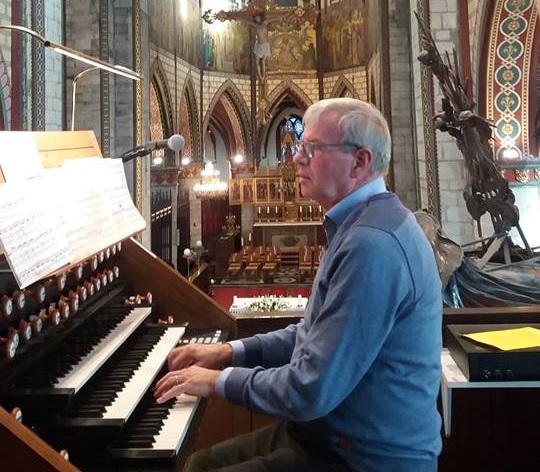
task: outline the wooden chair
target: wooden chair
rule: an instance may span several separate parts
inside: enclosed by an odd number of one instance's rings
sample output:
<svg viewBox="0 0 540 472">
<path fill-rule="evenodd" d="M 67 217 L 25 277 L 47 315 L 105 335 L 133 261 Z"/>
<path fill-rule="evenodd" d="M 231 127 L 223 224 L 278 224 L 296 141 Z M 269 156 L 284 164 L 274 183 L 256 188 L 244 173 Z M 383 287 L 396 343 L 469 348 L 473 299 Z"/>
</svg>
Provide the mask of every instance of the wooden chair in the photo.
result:
<svg viewBox="0 0 540 472">
<path fill-rule="evenodd" d="M 267 252 L 265 259 L 262 263 L 262 277 L 265 282 L 269 283 L 273 282 L 273 280 L 277 266 L 276 255 L 272 252 Z"/>
<path fill-rule="evenodd" d="M 244 266 L 244 264 L 242 260 L 243 256 L 238 253 L 233 253 L 229 258 L 227 273 L 229 278 L 239 278 L 241 272 Z"/>
<path fill-rule="evenodd" d="M 302 246 L 299 250 L 299 263 L 298 270 L 300 278 L 304 279 L 313 275 L 313 246 Z"/>
</svg>

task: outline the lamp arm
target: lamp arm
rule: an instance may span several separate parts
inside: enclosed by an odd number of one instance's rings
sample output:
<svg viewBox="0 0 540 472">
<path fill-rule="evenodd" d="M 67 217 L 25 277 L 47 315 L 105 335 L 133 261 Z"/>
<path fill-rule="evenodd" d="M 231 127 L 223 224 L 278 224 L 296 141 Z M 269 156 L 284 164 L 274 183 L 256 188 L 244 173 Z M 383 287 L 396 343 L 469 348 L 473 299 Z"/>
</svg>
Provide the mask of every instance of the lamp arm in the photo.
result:
<svg viewBox="0 0 540 472">
<path fill-rule="evenodd" d="M 95 70 L 99 70 L 100 68 L 96 66 L 82 70 L 73 78 L 72 87 L 72 101 L 71 124 L 71 131 L 74 131 L 75 123 L 75 113 L 76 99 L 76 95 L 77 81 L 83 76 L 87 73 Z"/>
<path fill-rule="evenodd" d="M 38 33 L 28 28 L 22 26 L 16 25 L 0 25 L 0 29 L 5 29 L 18 31 L 23 32 L 30 35 L 45 44 L 47 41 L 45 38 Z"/>
<path fill-rule="evenodd" d="M 112 64 L 73 49 L 61 44 L 50 41 L 35 31 L 20 25 L 7 25 L 0 25 L 0 29 L 6 29 L 14 31 L 19 31 L 28 34 L 43 43 L 45 47 L 51 48 L 57 52 L 63 55 L 101 69 L 135 80 L 141 80 L 142 76 L 138 73 L 128 68 L 121 66 Z"/>
</svg>

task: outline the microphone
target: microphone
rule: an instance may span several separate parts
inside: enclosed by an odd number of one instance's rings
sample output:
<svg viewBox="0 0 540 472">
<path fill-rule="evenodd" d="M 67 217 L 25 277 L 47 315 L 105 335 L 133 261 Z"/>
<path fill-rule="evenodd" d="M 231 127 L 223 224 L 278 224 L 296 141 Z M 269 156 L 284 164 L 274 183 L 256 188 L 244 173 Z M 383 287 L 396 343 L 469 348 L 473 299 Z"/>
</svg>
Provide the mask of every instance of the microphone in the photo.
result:
<svg viewBox="0 0 540 472">
<path fill-rule="evenodd" d="M 177 133 L 166 139 L 154 141 L 151 141 L 145 144 L 144 147 L 151 150 L 151 151 L 155 150 L 168 148 L 174 151 L 178 151 L 183 149 L 185 141 L 183 137 Z"/>
<path fill-rule="evenodd" d="M 150 154 L 152 151 L 162 149 L 169 149 L 173 151 L 179 151 L 184 148 L 185 141 L 184 137 L 179 134 L 175 134 L 167 139 L 150 141 L 143 145 L 127 151 L 117 158 L 121 158 L 123 162 L 127 162 L 137 157 L 141 157 Z"/>
</svg>

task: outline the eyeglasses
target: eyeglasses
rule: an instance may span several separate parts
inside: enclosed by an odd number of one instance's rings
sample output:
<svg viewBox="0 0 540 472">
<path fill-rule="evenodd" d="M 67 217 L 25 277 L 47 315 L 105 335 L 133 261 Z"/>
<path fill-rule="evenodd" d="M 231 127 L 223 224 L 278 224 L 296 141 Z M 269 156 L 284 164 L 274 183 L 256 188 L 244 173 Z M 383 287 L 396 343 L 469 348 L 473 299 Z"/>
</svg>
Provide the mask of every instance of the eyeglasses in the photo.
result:
<svg viewBox="0 0 540 472">
<path fill-rule="evenodd" d="M 313 158 L 316 150 L 321 149 L 328 147 L 347 147 L 351 148 L 360 149 L 361 147 L 356 144 L 348 142 L 338 143 L 321 143 L 301 142 L 296 143 L 296 152 L 303 152 L 305 156 L 309 159 Z"/>
</svg>

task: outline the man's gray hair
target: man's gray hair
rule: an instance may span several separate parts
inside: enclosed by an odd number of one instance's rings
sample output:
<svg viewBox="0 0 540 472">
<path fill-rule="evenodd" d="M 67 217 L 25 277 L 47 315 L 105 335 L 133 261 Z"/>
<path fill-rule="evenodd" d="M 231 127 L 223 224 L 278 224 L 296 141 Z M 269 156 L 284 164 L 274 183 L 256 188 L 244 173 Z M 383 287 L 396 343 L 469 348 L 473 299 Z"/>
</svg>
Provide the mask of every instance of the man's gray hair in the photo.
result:
<svg viewBox="0 0 540 472">
<path fill-rule="evenodd" d="M 371 104 L 358 99 L 344 97 L 325 99 L 317 102 L 309 107 L 304 114 L 303 121 L 306 126 L 312 121 L 317 121 L 323 114 L 330 113 L 337 115 L 339 129 L 342 133 L 342 141 L 371 149 L 373 156 L 371 171 L 375 173 L 382 172 L 387 172 L 391 156 L 391 137 L 387 122 L 381 112 Z"/>
</svg>

